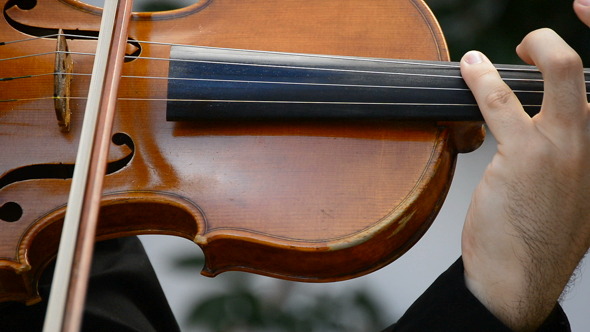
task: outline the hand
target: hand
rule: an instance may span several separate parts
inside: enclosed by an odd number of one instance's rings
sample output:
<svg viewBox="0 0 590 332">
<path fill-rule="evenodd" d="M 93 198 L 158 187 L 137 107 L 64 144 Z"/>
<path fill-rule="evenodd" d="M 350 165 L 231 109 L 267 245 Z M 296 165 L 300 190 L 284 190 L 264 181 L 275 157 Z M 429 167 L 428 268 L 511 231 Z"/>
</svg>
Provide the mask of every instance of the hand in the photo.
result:
<svg viewBox="0 0 590 332">
<path fill-rule="evenodd" d="M 474 193 L 463 230 L 462 249 L 467 287 L 488 309 L 508 326 L 517 331 L 535 331 L 550 313 L 574 270 L 590 246 L 590 111 L 586 94 L 582 63 L 579 57 L 562 39 L 549 29 L 542 29 L 528 34 L 517 48 L 518 55 L 527 63 L 536 65 L 543 74 L 545 85 L 543 105 L 539 114 L 530 119 L 513 93 L 503 82 L 493 66 L 480 52 L 468 52 L 461 61 L 462 75 L 473 93 L 490 130 L 498 141 L 498 150 Z M 587 6 L 582 4 L 583 0 L 573 3 L 577 14 L 586 24 L 590 25 L 590 0 Z"/>
</svg>

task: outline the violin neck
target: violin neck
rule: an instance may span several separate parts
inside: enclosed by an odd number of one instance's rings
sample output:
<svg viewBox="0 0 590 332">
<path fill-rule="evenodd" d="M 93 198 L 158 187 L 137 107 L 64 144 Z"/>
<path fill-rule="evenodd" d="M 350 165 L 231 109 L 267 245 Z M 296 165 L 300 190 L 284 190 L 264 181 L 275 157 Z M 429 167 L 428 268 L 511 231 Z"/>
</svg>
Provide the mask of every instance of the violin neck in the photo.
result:
<svg viewBox="0 0 590 332">
<path fill-rule="evenodd" d="M 171 54 L 169 77 L 167 117 L 168 121 L 195 121 L 205 119 L 382 119 L 456 121 L 479 121 L 483 119 L 473 96 L 461 77 L 458 63 L 408 60 L 396 60 L 268 52 L 214 48 L 173 46 Z M 498 69 L 506 82 L 515 92 L 527 112 L 532 116 L 539 111 L 542 100 L 543 83 L 541 73 L 533 66 L 501 65 Z"/>
</svg>

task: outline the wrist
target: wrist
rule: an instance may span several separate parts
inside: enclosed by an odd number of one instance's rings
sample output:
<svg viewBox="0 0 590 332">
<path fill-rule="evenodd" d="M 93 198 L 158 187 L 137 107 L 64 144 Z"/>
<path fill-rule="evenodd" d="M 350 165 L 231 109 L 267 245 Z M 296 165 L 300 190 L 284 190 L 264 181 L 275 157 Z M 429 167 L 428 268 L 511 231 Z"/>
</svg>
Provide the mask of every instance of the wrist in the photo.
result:
<svg viewBox="0 0 590 332">
<path fill-rule="evenodd" d="M 559 285 L 548 286 L 546 276 L 540 275 L 531 275 L 531 271 L 526 270 L 526 266 L 516 259 L 512 260 L 505 259 L 501 261 L 486 259 L 474 258 L 464 254 L 464 275 L 466 288 L 498 319 L 514 331 L 535 331 L 546 319 L 554 308 L 563 287 Z"/>
</svg>

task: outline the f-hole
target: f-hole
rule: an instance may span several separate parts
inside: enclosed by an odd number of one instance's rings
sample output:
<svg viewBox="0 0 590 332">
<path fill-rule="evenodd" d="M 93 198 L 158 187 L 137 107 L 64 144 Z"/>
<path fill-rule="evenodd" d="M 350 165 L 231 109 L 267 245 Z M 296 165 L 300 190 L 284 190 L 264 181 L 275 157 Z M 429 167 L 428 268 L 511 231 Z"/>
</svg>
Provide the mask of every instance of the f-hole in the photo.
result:
<svg viewBox="0 0 590 332">
<path fill-rule="evenodd" d="M 18 203 L 12 202 L 8 202 L 0 206 L 0 220 L 7 222 L 14 222 L 19 220 L 22 216 L 23 212 L 22 208 Z"/>
<path fill-rule="evenodd" d="M 60 164 L 37 164 L 20 167 L 12 170 L 0 178 L 0 190 L 9 185 L 18 182 L 29 180 L 52 179 L 72 179 L 74 168 L 74 164 L 58 163 Z M 112 161 L 107 164 L 107 168 L 106 175 L 112 174 L 122 169 L 129 164 L 135 153 L 135 145 L 131 137 L 124 133 L 115 133 L 112 138 L 113 145 L 122 146 L 126 146 L 129 151 L 129 153 L 120 159 Z M 8 222 L 14 222 L 19 220 L 23 214 L 23 210 L 20 204 L 16 202 L 8 202 L 0 206 L 0 220 Z"/>
</svg>

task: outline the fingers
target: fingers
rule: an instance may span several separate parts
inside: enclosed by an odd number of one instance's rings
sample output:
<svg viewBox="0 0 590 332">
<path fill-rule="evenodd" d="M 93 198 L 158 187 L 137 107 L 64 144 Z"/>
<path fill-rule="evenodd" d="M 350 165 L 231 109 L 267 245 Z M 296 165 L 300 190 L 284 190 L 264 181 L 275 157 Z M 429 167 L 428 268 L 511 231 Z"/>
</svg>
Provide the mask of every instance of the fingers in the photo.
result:
<svg viewBox="0 0 590 332">
<path fill-rule="evenodd" d="M 582 61 L 576 52 L 570 47 L 553 31 L 549 29 L 541 29 L 528 34 L 517 48 L 517 53 L 525 62 L 536 65 L 543 74 L 544 84 L 544 94 L 542 112 L 542 117 L 549 117 L 558 124 L 570 125 L 580 120 L 580 116 L 587 112 L 587 102 Z"/>
<path fill-rule="evenodd" d="M 573 5 L 574 9 L 580 20 L 586 24 L 588 26 L 590 26 L 590 1 L 588 0 L 575 0 Z"/>
<path fill-rule="evenodd" d="M 502 80 L 489 60 L 479 52 L 468 52 L 461 61 L 461 72 L 465 81 L 473 93 L 483 115 L 490 129 L 498 141 L 502 143 L 505 139 L 517 139 L 519 135 L 525 135 L 530 125 L 535 125 L 541 129 L 551 129 L 551 133 L 561 136 L 567 136 L 573 128 L 587 130 L 589 110 L 582 62 L 578 54 L 561 39 L 556 33 L 549 29 L 541 29 L 528 34 L 517 48 L 517 52 L 524 61 L 536 65 L 543 74 L 544 86 L 543 105 L 540 113 L 533 124 L 514 94 Z"/>
<path fill-rule="evenodd" d="M 491 132 L 500 144 L 505 140 L 509 140 L 523 131 L 522 129 L 530 119 L 523 109 L 517 98 L 510 88 L 503 81 L 495 68 L 487 58 L 482 53 L 475 51 L 469 51 L 463 58 L 460 63 L 461 69 L 461 73 L 466 83 L 471 90 L 476 100 L 484 118 Z"/>
</svg>

